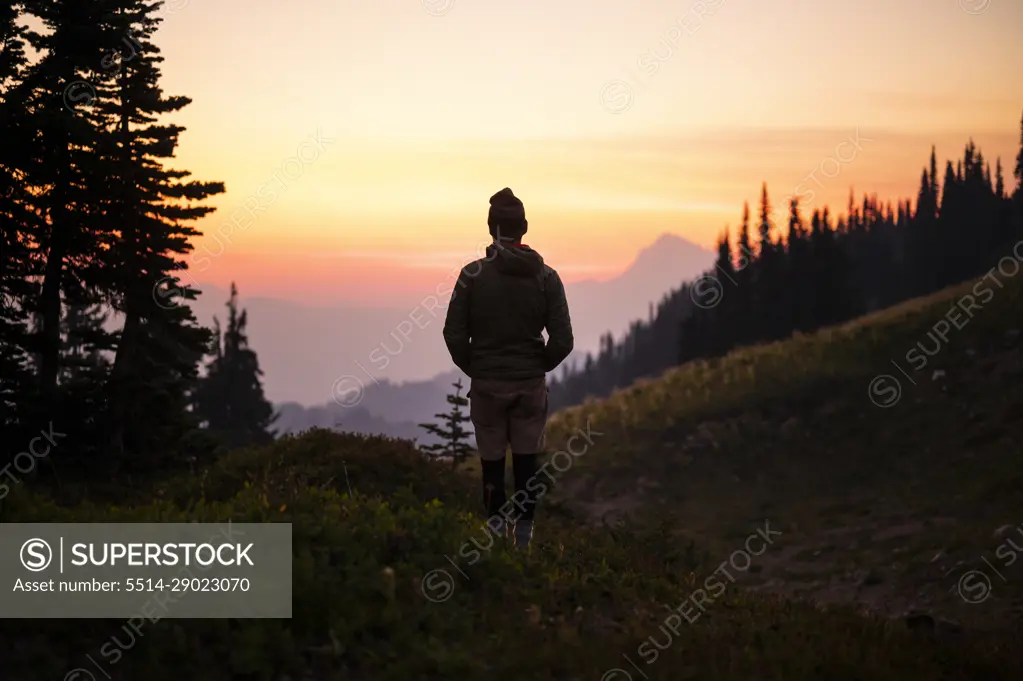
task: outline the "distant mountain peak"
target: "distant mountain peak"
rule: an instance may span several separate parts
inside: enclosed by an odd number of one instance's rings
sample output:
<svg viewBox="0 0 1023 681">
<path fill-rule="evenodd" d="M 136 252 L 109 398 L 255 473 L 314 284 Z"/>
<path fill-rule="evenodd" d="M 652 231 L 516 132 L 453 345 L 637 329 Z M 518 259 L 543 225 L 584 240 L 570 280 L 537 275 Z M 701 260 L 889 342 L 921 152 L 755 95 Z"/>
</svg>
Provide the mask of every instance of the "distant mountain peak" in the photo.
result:
<svg viewBox="0 0 1023 681">
<path fill-rule="evenodd" d="M 640 251 L 640 255 L 647 252 L 663 248 L 674 248 L 685 249 L 689 251 L 702 252 L 712 252 L 707 249 L 693 242 L 687 238 L 676 234 L 666 232 L 660 235 L 651 244 Z"/>
<path fill-rule="evenodd" d="M 656 240 L 649 246 L 645 250 L 661 246 L 683 243 L 692 243 L 683 237 L 670 233 L 666 232 L 658 236 Z"/>
<path fill-rule="evenodd" d="M 682 269 L 694 262 L 703 262 L 713 258 L 715 253 L 679 235 L 668 233 L 662 233 L 655 241 L 640 251 L 632 263 L 624 272 L 623 276 L 641 272 L 649 268 L 674 267 Z"/>
</svg>

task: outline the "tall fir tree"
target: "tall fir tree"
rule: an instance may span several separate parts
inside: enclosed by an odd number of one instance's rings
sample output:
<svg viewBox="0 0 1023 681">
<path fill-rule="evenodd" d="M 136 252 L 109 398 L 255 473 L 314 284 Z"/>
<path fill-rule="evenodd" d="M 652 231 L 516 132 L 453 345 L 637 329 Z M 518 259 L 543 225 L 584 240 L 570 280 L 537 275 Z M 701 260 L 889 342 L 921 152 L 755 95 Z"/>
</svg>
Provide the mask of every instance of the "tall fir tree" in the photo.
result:
<svg viewBox="0 0 1023 681">
<path fill-rule="evenodd" d="M 53 419 L 72 431 L 78 455 L 100 454 L 142 466 L 152 465 L 158 452 L 173 456 L 177 443 L 195 431 L 186 401 L 209 337 L 182 302 L 196 295 L 185 287 L 173 306 L 153 290 L 187 265 L 181 259 L 192 247 L 188 241 L 199 233 L 187 225 L 211 211 L 200 205 L 207 196 L 223 191 L 223 184 L 186 181 L 189 172 L 165 170 L 163 162 L 173 156 L 181 129 L 165 120 L 189 102 L 186 98 L 164 96 L 159 87 L 161 56 L 152 41 L 161 4 L 132 0 L 23 0 L 0 8 L 0 128 L 5 138 L 0 146 L 0 301 L 0 405 L 3 422 L 31 430 Z M 111 311 L 122 325 L 120 334 L 104 321 Z"/>
<path fill-rule="evenodd" d="M 206 375 L 201 378 L 194 393 L 194 409 L 203 426 L 231 447 L 265 444 L 276 436 L 271 427 L 276 419 L 272 405 L 265 398 L 261 381 L 263 373 L 259 367 L 257 355 L 248 345 L 246 330 L 248 318 L 245 309 L 239 312 L 237 287 L 232 282 L 230 298 L 226 304 L 228 309 L 227 328 L 222 330 L 219 319 L 215 319 L 214 336 Z"/>
<path fill-rule="evenodd" d="M 34 356 L 38 358 L 37 377 L 42 409 L 60 418 L 58 411 L 77 412 L 77 405 L 60 406 L 67 395 L 58 394 L 64 297 L 83 298 L 82 289 L 97 287 L 96 273 L 104 268 L 98 245 L 111 242 L 115 226 L 103 213 L 107 197 L 106 179 L 112 172 L 99 156 L 105 133 L 93 105 L 107 83 L 99 64 L 115 42 L 110 3 L 67 0 L 25 0 L 22 7 L 40 23 L 42 30 L 25 33 L 29 47 L 40 55 L 5 96 L 18 107 L 6 120 L 19 159 L 21 184 L 32 198 L 30 210 L 36 217 L 29 238 L 34 242 L 41 281 L 40 293 L 30 301 L 36 336 Z"/>
<path fill-rule="evenodd" d="M 720 308 L 718 315 L 721 320 L 722 327 L 720 331 L 722 338 L 735 339 L 735 322 L 733 310 L 737 303 L 737 289 L 739 282 L 737 275 L 735 259 L 732 249 L 729 229 L 725 228 L 717 243 L 717 255 L 714 275 L 720 283 L 720 299 L 715 307 Z M 731 349 L 731 345 L 721 348 L 722 353 Z"/>
<path fill-rule="evenodd" d="M 777 237 L 771 204 L 766 183 L 762 183 L 758 219 L 758 241 L 754 271 L 755 275 L 753 291 L 758 332 L 754 340 L 775 340 L 784 336 L 790 328 L 791 320 L 791 312 L 785 292 L 786 285 L 785 278 L 784 246 Z"/>
<path fill-rule="evenodd" d="M 1009 209 L 1011 226 L 1010 230 L 1013 234 L 1013 238 L 1018 239 L 1023 239 L 1023 116 L 1021 116 L 1020 127 L 1020 147 L 1016 159 L 1013 175 L 1015 179 L 1015 188 L 1012 194 L 1011 203 Z"/>
<path fill-rule="evenodd" d="M 735 263 L 735 276 L 736 282 L 735 301 L 735 343 L 740 346 L 751 342 L 754 338 L 754 322 L 753 313 L 755 300 L 754 295 L 754 261 L 755 257 L 750 232 L 750 209 L 747 201 L 743 206 L 739 231 L 736 244 Z"/>
<path fill-rule="evenodd" d="M 153 435 L 170 441 L 185 434 L 193 424 L 185 416 L 186 396 L 197 380 L 197 365 L 210 341 L 208 331 L 198 326 L 187 302 L 195 299 L 197 292 L 177 281 L 175 273 L 187 265 L 182 259 L 192 248 L 188 240 L 200 233 L 189 224 L 215 210 L 201 202 L 225 190 L 223 183 L 190 181 L 188 172 L 168 169 L 164 163 L 174 155 L 183 127 L 163 122 L 192 101 L 185 97 L 164 95 L 159 83 L 163 58 L 151 39 L 161 20 L 156 14 L 161 6 L 144 0 L 121 0 L 112 21 L 122 39 L 116 51 L 105 56 L 102 64 L 110 83 L 110 96 L 99 100 L 95 109 L 109 131 L 102 155 L 116 172 L 111 178 L 110 216 L 120 227 L 118 238 L 112 242 L 106 256 L 119 267 L 109 269 L 107 283 L 116 294 L 112 300 L 124 319 L 108 384 L 110 398 L 109 427 L 114 451 L 143 451 L 151 447 Z M 161 288 L 169 282 L 173 297 L 167 297 Z"/>
<path fill-rule="evenodd" d="M 1014 172 L 1014 176 L 1016 180 L 1016 187 L 1013 195 L 1018 198 L 1023 197 L 1023 116 L 1021 116 L 1020 127 L 1020 148 L 1016 158 Z"/>
<path fill-rule="evenodd" d="M 789 259 L 786 290 L 789 308 L 791 312 L 789 324 L 792 329 L 798 331 L 807 331 L 815 327 L 813 316 L 813 276 L 812 247 L 809 233 L 801 216 L 798 197 L 792 197 L 790 201 L 787 240 L 787 248 Z"/>
</svg>

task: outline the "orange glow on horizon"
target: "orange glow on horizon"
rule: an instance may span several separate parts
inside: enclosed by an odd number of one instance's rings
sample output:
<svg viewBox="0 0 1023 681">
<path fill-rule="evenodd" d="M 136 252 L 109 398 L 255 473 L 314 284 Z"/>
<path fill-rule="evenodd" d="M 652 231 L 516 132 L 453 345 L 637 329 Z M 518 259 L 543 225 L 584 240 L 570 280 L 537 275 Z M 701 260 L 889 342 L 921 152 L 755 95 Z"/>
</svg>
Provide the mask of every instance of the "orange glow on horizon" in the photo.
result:
<svg viewBox="0 0 1023 681">
<path fill-rule="evenodd" d="M 804 212 L 826 205 L 844 213 L 850 187 L 893 201 L 915 197 L 921 170 L 935 144 L 940 162 L 958 157 L 971 135 L 989 160 L 999 156 L 1011 187 L 1023 98 L 1017 75 L 1023 68 L 1023 4 L 993 2 L 981 14 L 968 14 L 952 1 L 921 12 L 914 2 L 836 0 L 813 8 L 796 1 L 709 0 L 695 20 L 692 7 L 667 0 L 636 3 L 528 0 L 513 5 L 454 2 L 443 16 L 431 16 L 421 4 L 387 0 L 350 6 L 324 0 L 290 4 L 253 0 L 196 3 L 170 2 L 155 42 L 163 49 L 166 94 L 187 96 L 194 102 L 172 118 L 186 129 L 172 167 L 189 169 L 195 179 L 225 181 L 228 191 L 211 202 L 218 210 L 200 222 L 189 279 L 224 286 L 236 280 L 243 294 L 311 301 L 348 300 L 370 305 L 406 298 L 433 286 L 487 241 L 487 198 L 506 185 L 524 200 L 531 229 L 526 240 L 569 280 L 613 277 L 662 233 L 675 233 L 709 249 L 726 226 L 735 229 L 745 200 L 754 210 L 764 181 L 783 223 L 786 195 L 814 196 Z"/>
</svg>

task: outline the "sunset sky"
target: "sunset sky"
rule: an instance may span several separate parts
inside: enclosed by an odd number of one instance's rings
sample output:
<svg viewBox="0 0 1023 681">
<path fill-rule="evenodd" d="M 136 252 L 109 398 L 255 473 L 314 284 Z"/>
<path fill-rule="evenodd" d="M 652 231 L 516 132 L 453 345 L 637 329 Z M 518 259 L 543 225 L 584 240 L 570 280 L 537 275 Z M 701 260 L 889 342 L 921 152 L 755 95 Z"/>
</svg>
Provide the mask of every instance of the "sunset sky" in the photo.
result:
<svg viewBox="0 0 1023 681">
<path fill-rule="evenodd" d="M 778 203 L 792 192 L 814 193 L 810 206 L 844 207 L 850 186 L 891 198 L 913 196 L 932 142 L 941 160 L 958 155 L 971 135 L 988 157 L 1001 156 L 1010 185 L 1023 106 L 1023 3 L 1009 0 L 682 0 L 520 0 L 514 3 L 487 0 L 169 0 L 156 42 L 164 50 L 164 88 L 195 101 L 174 119 L 186 127 L 176 163 L 200 179 L 225 181 L 229 192 L 213 201 L 220 209 L 199 224 L 206 233 L 192 257 L 194 280 L 224 285 L 235 279 L 243 293 L 316 303 L 349 300 L 371 305 L 405 300 L 419 290 L 433 290 L 451 269 L 472 258 L 488 237 L 485 224 L 489 195 L 508 185 L 523 199 L 531 228 L 526 240 L 569 280 L 614 276 L 662 232 L 677 233 L 709 248 L 724 226 L 735 227 L 744 200 L 756 201 L 763 180 Z"/>
</svg>

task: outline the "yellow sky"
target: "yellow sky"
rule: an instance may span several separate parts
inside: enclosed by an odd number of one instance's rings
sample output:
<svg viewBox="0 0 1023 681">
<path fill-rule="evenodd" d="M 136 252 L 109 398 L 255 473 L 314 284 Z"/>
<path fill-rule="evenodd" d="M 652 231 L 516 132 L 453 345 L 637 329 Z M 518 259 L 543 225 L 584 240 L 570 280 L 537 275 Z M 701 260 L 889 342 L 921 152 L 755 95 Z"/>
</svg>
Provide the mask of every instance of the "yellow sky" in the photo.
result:
<svg viewBox="0 0 1023 681">
<path fill-rule="evenodd" d="M 511 4 L 484 0 L 171 0 L 157 42 L 166 54 L 164 88 L 195 101 L 175 118 L 186 127 L 177 163 L 201 179 L 226 181 L 229 191 L 214 202 L 221 209 L 199 225 L 206 233 L 193 257 L 195 279 L 220 284 L 236 279 L 244 295 L 270 295 L 308 301 L 347 299 L 375 303 L 399 299 L 469 259 L 486 237 L 487 198 L 506 185 L 524 200 L 531 227 L 527 240 L 569 279 L 615 274 L 662 231 L 677 233 L 709 247 L 723 227 L 736 224 L 744 200 L 755 201 L 765 180 L 777 201 L 796 191 L 813 189 L 812 205 L 844 206 L 850 185 L 891 198 L 914 196 L 922 164 L 935 142 L 941 159 L 958 155 L 970 134 L 989 157 L 1000 155 L 1011 177 L 1023 107 L 1023 4 L 1006 0 L 774 0 L 646 0 L 521 0 Z"/>
</svg>

